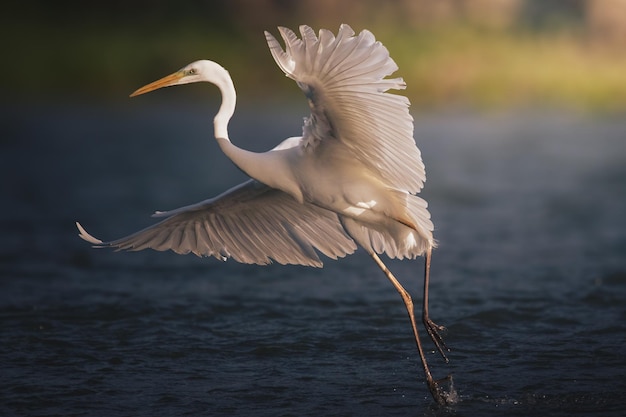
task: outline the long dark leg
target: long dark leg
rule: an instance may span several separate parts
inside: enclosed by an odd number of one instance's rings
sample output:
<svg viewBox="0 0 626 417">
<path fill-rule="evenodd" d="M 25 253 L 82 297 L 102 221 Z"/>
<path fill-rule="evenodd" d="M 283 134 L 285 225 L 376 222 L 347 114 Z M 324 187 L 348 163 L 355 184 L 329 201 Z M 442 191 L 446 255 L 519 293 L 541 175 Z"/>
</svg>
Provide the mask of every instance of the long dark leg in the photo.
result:
<svg viewBox="0 0 626 417">
<path fill-rule="evenodd" d="M 438 384 L 433 378 L 429 369 L 423 350 L 419 336 L 414 314 L 414 308 L 411 296 L 403 287 L 377 255 L 373 252 L 368 251 L 374 260 L 394 286 L 401 296 L 403 300 L 407 310 L 411 324 L 415 339 L 420 358 L 426 378 L 427 383 L 431 394 L 434 399 L 438 404 L 445 405 L 447 402 L 444 394 Z"/>
<path fill-rule="evenodd" d="M 431 261 L 431 248 L 429 248 L 425 255 L 424 289 L 423 301 L 422 320 L 425 327 L 429 335 L 439 352 L 447 363 L 448 359 L 444 351 L 449 351 L 449 349 L 444 342 L 440 332 L 446 330 L 444 326 L 436 325 L 429 317 L 428 303 L 429 291 L 430 261 Z"/>
</svg>

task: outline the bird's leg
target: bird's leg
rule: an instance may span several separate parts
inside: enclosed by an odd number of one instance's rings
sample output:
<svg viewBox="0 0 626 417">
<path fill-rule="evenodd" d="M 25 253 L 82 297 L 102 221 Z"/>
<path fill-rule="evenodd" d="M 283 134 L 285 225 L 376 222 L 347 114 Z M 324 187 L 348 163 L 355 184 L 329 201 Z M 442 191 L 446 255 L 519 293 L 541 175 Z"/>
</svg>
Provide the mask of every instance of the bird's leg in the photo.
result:
<svg viewBox="0 0 626 417">
<path fill-rule="evenodd" d="M 428 305 L 429 289 L 430 264 L 431 258 L 431 248 L 429 248 L 425 255 L 424 287 L 422 318 L 423 323 L 429 335 L 439 352 L 447 363 L 448 359 L 444 351 L 449 351 L 449 349 L 444 342 L 440 332 L 446 330 L 444 326 L 438 325 L 432 321 L 429 317 Z"/>
<path fill-rule="evenodd" d="M 426 381 L 430 392 L 433 398 L 438 404 L 443 405 L 447 404 L 446 396 L 439 384 L 433 378 L 429 369 L 423 350 L 419 336 L 414 313 L 414 308 L 411 296 L 403 287 L 381 260 L 376 253 L 368 251 L 374 260 L 394 286 L 401 296 L 403 300 L 407 310 L 411 324 L 420 358 L 426 378 Z"/>
</svg>

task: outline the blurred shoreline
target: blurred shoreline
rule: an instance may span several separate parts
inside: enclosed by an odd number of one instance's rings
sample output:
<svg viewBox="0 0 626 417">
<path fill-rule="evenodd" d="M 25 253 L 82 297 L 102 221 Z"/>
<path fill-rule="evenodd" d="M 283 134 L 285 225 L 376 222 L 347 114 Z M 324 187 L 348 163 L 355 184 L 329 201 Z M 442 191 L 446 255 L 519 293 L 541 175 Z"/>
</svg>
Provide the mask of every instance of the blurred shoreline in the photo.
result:
<svg viewBox="0 0 626 417">
<path fill-rule="evenodd" d="M 626 5 L 618 0 L 580 0 L 569 2 L 526 0 L 397 1 L 387 2 L 347 0 L 340 2 L 234 0 L 209 2 L 191 1 L 182 8 L 174 8 L 158 2 L 150 5 L 105 2 L 88 5 L 73 1 L 52 4 L 41 2 L 18 4 L 0 19 L 3 49 L 9 63 L 0 69 L 0 88 L 6 101 L 35 99 L 39 96 L 58 96 L 105 100 L 124 96 L 137 87 L 175 70 L 196 59 L 213 59 L 230 71 L 240 96 L 249 99 L 299 97 L 294 85 L 279 72 L 267 49 L 262 30 L 278 34 L 276 26 L 283 25 L 295 30 L 302 23 L 336 32 L 340 22 L 349 23 L 357 32 L 368 28 L 388 49 L 400 68 L 393 76 L 403 77 L 409 86 L 404 92 L 417 108 L 438 110 L 450 107 L 489 109 L 543 106 L 604 113 L 622 112 L 626 108 Z M 193 89 L 190 94 L 204 97 L 207 90 Z"/>
</svg>

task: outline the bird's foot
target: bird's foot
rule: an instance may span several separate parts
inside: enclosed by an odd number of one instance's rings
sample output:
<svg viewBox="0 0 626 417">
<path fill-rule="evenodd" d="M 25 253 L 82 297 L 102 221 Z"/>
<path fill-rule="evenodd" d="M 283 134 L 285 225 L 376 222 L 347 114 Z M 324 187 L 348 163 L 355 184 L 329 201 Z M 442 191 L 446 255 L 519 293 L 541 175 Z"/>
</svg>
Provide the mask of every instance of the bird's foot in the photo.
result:
<svg viewBox="0 0 626 417">
<path fill-rule="evenodd" d="M 448 375 L 443 378 L 438 380 L 434 380 L 431 378 L 427 381 L 429 389 L 434 400 L 440 405 L 445 406 L 454 404 L 458 401 L 458 397 L 457 393 L 454 389 L 453 384 L 452 375 Z M 449 388 L 447 392 L 441 384 L 447 384 Z"/>
<path fill-rule="evenodd" d="M 446 328 L 433 322 L 428 316 L 423 316 L 423 323 L 431 339 L 435 345 L 438 351 L 444 359 L 447 364 L 450 361 L 444 351 L 451 351 L 444 342 L 440 332 L 445 332 Z"/>
</svg>

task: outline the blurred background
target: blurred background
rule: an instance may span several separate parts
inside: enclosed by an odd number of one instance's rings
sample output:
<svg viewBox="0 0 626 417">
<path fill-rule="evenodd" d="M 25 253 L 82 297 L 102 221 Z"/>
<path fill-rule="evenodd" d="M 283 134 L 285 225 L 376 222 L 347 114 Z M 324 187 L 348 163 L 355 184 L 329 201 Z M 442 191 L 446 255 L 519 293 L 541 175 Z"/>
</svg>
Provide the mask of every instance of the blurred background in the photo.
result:
<svg viewBox="0 0 626 417">
<path fill-rule="evenodd" d="M 0 232 L 0 415 L 172 416 L 177 415 L 281 416 L 358 415 L 570 416 L 583 414 L 622 417 L 626 408 L 626 216 L 626 0 L 394 0 L 66 1 L 5 0 L 0 17 Z M 436 379 L 452 373 L 461 401 L 451 410 L 434 409 L 423 382 L 405 313 L 397 294 L 363 251 L 319 269 L 276 265 L 259 267 L 152 251 L 125 253 L 94 249 L 76 236 L 75 220 L 100 239 L 114 239 L 151 224 L 153 210 L 168 210 L 215 196 L 247 178 L 218 150 L 210 124 L 219 104 L 219 93 L 210 86 L 189 85 L 128 99 L 131 92 L 198 59 L 214 59 L 230 71 L 238 93 L 238 107 L 229 128 L 234 144 L 255 151 L 270 149 L 284 138 L 299 134 L 309 109 L 299 88 L 278 69 L 269 52 L 262 31 L 304 24 L 337 32 L 340 23 L 371 31 L 389 50 L 407 84 L 417 140 L 429 178 L 421 195 L 429 202 L 439 246 L 433 256 L 430 313 L 437 323 L 448 326 L 449 365 L 429 355 Z M 413 262 L 389 261 L 388 266 L 416 299 L 420 299 L 422 258 Z"/>
<path fill-rule="evenodd" d="M 619 111 L 626 107 L 626 5 L 623 0 L 400 0 L 392 1 L 360 0 L 232 0 L 168 2 L 156 1 L 127 1 L 85 2 L 64 0 L 57 2 L 32 1 L 12 2 L 0 17 L 0 35 L 5 65 L 1 66 L 0 91 L 12 100 L 62 94 L 66 96 L 115 97 L 126 94 L 141 84 L 199 58 L 213 59 L 223 64 L 232 74 L 240 96 L 281 95 L 290 90 L 269 55 L 262 30 L 275 32 L 278 25 L 296 28 L 299 23 L 336 30 L 341 22 L 349 23 L 357 32 L 367 27 L 388 47 L 409 87 L 407 91 L 414 105 L 429 108 L 457 106 L 485 109 L 515 106 L 555 106 L 594 111 Z"/>
</svg>

